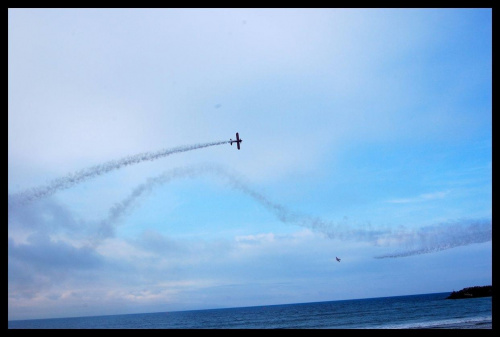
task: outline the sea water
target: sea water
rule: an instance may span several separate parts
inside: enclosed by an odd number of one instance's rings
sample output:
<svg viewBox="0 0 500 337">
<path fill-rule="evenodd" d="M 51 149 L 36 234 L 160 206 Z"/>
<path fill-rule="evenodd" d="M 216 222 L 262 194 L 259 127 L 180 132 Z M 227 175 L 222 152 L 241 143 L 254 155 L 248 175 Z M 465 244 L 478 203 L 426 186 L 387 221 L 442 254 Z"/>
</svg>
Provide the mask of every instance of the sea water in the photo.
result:
<svg viewBox="0 0 500 337">
<path fill-rule="evenodd" d="M 8 321 L 8 328 L 41 329 L 47 328 L 54 329 L 417 329 L 421 328 L 444 329 L 492 329 L 492 297 L 447 300 L 446 297 L 451 293 L 435 293 L 430 294 L 334 301 L 217 309 L 135 314 L 67 318 Z"/>
</svg>

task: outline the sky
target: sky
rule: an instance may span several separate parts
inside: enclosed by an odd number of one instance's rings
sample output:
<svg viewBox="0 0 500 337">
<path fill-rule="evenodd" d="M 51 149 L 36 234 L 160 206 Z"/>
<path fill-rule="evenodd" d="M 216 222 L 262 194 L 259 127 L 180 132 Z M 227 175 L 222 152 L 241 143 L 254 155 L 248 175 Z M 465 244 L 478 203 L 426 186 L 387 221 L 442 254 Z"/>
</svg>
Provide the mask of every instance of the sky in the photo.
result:
<svg viewBox="0 0 500 337">
<path fill-rule="evenodd" d="M 8 15 L 8 320 L 157 312 L 327 301 L 454 291 L 492 283 L 492 8 L 464 9 L 10 9 Z M 242 139 L 241 150 L 228 143 L 237 131 Z"/>
</svg>

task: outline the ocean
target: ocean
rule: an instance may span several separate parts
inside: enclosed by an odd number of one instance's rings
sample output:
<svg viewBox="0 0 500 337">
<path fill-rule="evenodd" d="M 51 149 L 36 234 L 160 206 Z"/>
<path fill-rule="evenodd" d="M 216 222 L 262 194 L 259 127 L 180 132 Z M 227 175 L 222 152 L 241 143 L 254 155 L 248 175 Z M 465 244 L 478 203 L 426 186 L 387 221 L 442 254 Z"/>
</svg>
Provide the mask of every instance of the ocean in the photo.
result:
<svg viewBox="0 0 500 337">
<path fill-rule="evenodd" d="M 492 297 L 449 300 L 445 299 L 450 292 L 428 294 L 335 301 L 216 309 L 152 313 L 83 317 L 28 320 L 8 320 L 8 329 L 492 329 Z"/>
</svg>

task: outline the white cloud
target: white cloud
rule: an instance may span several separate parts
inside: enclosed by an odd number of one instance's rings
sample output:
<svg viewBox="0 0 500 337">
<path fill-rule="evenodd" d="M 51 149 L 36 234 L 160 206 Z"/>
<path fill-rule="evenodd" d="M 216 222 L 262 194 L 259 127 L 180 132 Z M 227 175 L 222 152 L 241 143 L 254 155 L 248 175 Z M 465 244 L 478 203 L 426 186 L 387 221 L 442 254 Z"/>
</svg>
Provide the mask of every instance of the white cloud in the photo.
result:
<svg viewBox="0 0 500 337">
<path fill-rule="evenodd" d="M 415 197 L 411 198 L 403 198 L 391 199 L 386 202 L 390 203 L 400 204 L 413 203 L 417 203 L 435 200 L 438 199 L 442 199 L 446 197 L 446 196 L 450 194 L 450 193 L 449 189 L 445 191 L 440 191 L 428 193 L 421 194 Z"/>
<path fill-rule="evenodd" d="M 237 243 L 242 244 L 242 246 L 251 246 L 256 244 L 265 243 L 271 243 L 275 241 L 275 237 L 273 233 L 265 233 L 267 234 L 249 235 L 241 236 L 237 236 L 235 239 Z"/>
</svg>

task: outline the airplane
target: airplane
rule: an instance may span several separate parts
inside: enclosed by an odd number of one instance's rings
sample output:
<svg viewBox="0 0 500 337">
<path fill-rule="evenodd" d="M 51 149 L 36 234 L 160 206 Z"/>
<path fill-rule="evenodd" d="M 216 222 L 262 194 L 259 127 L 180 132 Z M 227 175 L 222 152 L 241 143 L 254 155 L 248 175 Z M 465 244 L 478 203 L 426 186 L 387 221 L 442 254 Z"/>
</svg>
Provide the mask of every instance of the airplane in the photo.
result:
<svg viewBox="0 0 500 337">
<path fill-rule="evenodd" d="M 339 263 L 341 260 L 341 258 L 340 260 L 337 256 L 336 259 Z"/>
<path fill-rule="evenodd" d="M 234 140 L 230 139 L 230 144 L 232 145 L 233 142 L 236 142 L 237 144 L 237 149 L 240 150 L 240 144 L 242 141 L 243 140 L 239 138 L 239 135 L 237 131 L 236 136 L 236 140 Z"/>
</svg>

